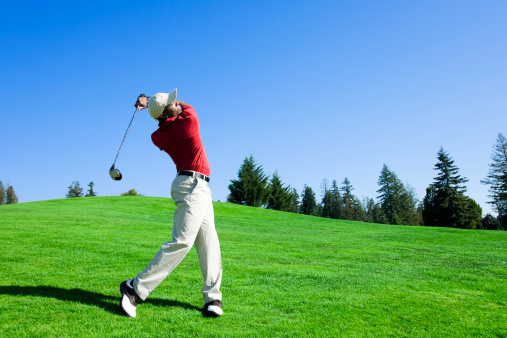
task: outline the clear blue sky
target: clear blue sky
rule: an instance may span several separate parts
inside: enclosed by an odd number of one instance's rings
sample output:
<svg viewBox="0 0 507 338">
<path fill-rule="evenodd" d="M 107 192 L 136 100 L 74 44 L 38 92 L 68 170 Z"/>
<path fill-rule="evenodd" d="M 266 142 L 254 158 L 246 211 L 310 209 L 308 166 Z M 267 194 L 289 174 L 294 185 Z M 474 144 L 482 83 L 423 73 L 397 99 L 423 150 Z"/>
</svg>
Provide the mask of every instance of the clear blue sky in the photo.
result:
<svg viewBox="0 0 507 338">
<path fill-rule="evenodd" d="M 321 179 L 342 181 L 348 176 L 357 197 L 377 197 L 377 181 L 384 163 L 404 182 L 412 186 L 421 200 L 436 174 L 434 166 L 440 145 L 446 149 L 468 181 L 468 194 L 489 212 L 487 187 L 479 183 L 487 175 L 490 156 L 498 133 L 507 134 L 507 1 L 153 1 L 149 2 L 129 1 L 19 1 L 2 2 L 3 18 L 0 22 L 0 88 L 4 104 L 0 118 L 0 180 L 14 187 L 20 202 L 64 198 L 72 181 L 79 181 L 83 188 L 92 180 L 99 196 L 116 195 L 133 188 L 146 195 L 169 197 L 175 167 L 171 159 L 152 144 L 150 136 L 157 126 L 144 110 L 136 116 L 117 163 L 125 178 L 117 183 L 107 175 L 134 110 L 133 104 L 140 93 L 167 92 L 178 87 L 179 98 L 192 104 L 199 114 L 203 141 L 212 167 L 212 199 L 225 201 L 230 180 L 235 178 L 243 159 L 251 154 L 270 176 L 276 169 L 284 182 L 301 192 L 305 183 L 312 187 L 320 200 Z"/>
</svg>

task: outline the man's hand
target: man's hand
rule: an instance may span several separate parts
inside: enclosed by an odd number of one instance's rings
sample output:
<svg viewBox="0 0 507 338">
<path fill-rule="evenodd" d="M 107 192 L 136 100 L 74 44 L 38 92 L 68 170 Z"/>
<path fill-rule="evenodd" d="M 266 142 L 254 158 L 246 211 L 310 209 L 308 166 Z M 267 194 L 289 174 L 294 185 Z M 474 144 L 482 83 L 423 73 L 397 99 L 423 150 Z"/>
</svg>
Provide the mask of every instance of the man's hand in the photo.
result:
<svg viewBox="0 0 507 338">
<path fill-rule="evenodd" d="M 148 106 L 148 98 L 143 96 L 139 96 L 136 102 L 135 107 L 136 107 L 138 111 L 144 109 L 146 109 Z"/>
</svg>

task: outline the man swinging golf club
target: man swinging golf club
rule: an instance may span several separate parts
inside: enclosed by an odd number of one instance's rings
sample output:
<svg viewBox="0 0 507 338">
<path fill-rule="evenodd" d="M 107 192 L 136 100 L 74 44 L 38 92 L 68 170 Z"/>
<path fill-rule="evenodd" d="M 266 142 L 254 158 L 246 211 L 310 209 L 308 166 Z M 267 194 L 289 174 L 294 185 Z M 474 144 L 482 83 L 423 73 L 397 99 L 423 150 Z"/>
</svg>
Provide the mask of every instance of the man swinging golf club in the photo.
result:
<svg viewBox="0 0 507 338">
<path fill-rule="evenodd" d="M 122 295 L 120 304 L 124 314 L 130 317 L 136 317 L 136 309 L 139 299 L 145 300 L 148 296 L 184 258 L 194 244 L 196 248 L 204 281 L 201 291 L 204 299 L 203 315 L 214 317 L 223 315 L 220 288 L 222 273 L 222 266 L 219 242 L 214 223 L 214 216 L 211 193 L 208 187 L 210 168 L 200 135 L 197 112 L 189 105 L 176 99 L 177 93 L 176 89 L 169 93 L 158 93 L 150 98 L 140 96 L 135 105 L 138 110 L 148 108 L 149 114 L 159 123 L 159 127 L 151 136 L 154 144 L 170 155 L 176 165 L 177 175 L 171 185 L 171 195 L 176 205 L 173 222 L 172 241 L 165 242 L 143 271 L 134 278 L 121 283 L 120 288 Z"/>
</svg>

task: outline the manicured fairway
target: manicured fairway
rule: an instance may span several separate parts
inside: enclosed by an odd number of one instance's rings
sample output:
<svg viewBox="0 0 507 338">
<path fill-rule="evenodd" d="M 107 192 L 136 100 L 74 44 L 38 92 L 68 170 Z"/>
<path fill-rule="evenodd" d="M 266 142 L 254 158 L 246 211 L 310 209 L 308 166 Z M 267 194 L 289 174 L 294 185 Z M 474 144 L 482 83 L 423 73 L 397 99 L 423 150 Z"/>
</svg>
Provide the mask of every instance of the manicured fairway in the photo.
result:
<svg viewBox="0 0 507 338">
<path fill-rule="evenodd" d="M 191 252 L 168 278 L 138 308 L 138 318 L 132 319 L 122 316 L 119 307 L 119 284 L 142 270 L 163 242 L 170 239 L 174 206 L 171 199 L 147 197 L 95 197 L 57 200 L 0 206 L 0 336 L 154 337 L 287 336 L 349 337 L 374 336 L 418 337 L 463 336 L 507 337 L 507 232 L 381 225 L 333 220 L 215 202 L 216 225 L 221 243 L 224 272 L 222 288 L 225 314 L 217 319 L 204 318 L 200 312 L 202 278 L 195 250 Z"/>
</svg>

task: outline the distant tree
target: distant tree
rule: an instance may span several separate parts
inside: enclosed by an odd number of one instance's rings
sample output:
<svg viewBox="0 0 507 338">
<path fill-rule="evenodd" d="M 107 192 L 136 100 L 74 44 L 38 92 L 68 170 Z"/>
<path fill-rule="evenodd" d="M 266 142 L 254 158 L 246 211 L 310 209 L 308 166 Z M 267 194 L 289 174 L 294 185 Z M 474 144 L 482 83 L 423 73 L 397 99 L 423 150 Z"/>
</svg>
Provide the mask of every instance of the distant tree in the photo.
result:
<svg viewBox="0 0 507 338">
<path fill-rule="evenodd" d="M 463 196 L 466 201 L 466 212 L 464 213 L 463 228 L 474 229 L 480 227 L 482 218 L 482 209 L 476 202 L 476 201 L 469 197 Z"/>
<path fill-rule="evenodd" d="M 423 216 L 423 209 L 424 211 L 423 203 L 421 200 L 418 204 L 417 209 L 417 213 L 419 221 L 419 224 L 417 225 L 424 225 Z"/>
<path fill-rule="evenodd" d="M 137 192 L 136 189 L 133 188 L 126 192 L 122 193 L 121 192 L 121 196 L 143 196 L 143 195 Z"/>
<path fill-rule="evenodd" d="M 0 205 L 1 205 L 5 204 L 6 196 L 6 191 L 2 181 L 0 181 Z"/>
<path fill-rule="evenodd" d="M 342 197 L 343 209 L 343 219 L 350 220 L 354 220 L 355 218 L 354 202 L 355 196 L 351 193 L 354 189 L 347 177 L 345 178 L 340 189 L 343 193 Z"/>
<path fill-rule="evenodd" d="M 14 204 L 18 203 L 18 198 L 12 186 L 10 185 L 8 185 L 6 193 L 5 204 Z"/>
<path fill-rule="evenodd" d="M 366 213 L 366 221 L 372 223 L 386 224 L 388 222 L 380 205 L 376 203 L 375 202 L 372 198 L 365 198 L 367 199 L 363 202 Z"/>
<path fill-rule="evenodd" d="M 498 220 L 497 218 L 496 218 L 492 215 L 488 213 L 484 218 L 482 218 L 480 225 L 479 224 L 478 229 L 489 230 L 502 230 L 502 226 Z"/>
<path fill-rule="evenodd" d="M 400 197 L 401 209 L 402 210 L 401 217 L 401 224 L 410 225 L 420 225 L 422 222 L 422 208 L 419 200 L 416 195 L 415 191 L 412 187 L 407 184 L 403 186 L 403 190 Z"/>
<path fill-rule="evenodd" d="M 93 181 L 88 184 L 88 186 L 89 188 L 85 196 L 86 197 L 91 197 L 96 196 L 96 192 L 93 189 L 94 183 Z"/>
<path fill-rule="evenodd" d="M 299 207 L 299 195 L 296 189 L 294 188 L 293 187 L 292 194 L 292 200 L 290 212 L 297 213 L 298 213 Z"/>
<path fill-rule="evenodd" d="M 333 180 L 332 183 L 331 187 L 331 191 L 333 196 L 333 201 L 332 203 L 330 213 L 331 211 L 331 218 L 336 219 L 340 219 L 344 218 L 344 215 L 343 200 L 339 189 L 336 180 Z"/>
<path fill-rule="evenodd" d="M 489 171 L 487 177 L 480 182 L 490 186 L 489 190 L 491 201 L 489 203 L 495 206 L 496 211 L 498 214 L 498 220 L 501 224 L 503 229 L 507 229 L 507 140 L 502 133 L 499 133 L 495 144 L 493 148 L 493 154 L 490 156 L 493 162 L 489 164 Z"/>
<path fill-rule="evenodd" d="M 439 206 L 437 204 L 437 196 L 436 198 L 437 191 L 434 186 L 430 185 L 426 190 L 426 194 L 423 200 L 423 210 L 422 215 L 423 221 L 423 225 L 430 226 L 434 226 L 438 223 L 437 214 L 437 210 Z"/>
<path fill-rule="evenodd" d="M 378 182 L 380 189 L 376 191 L 381 194 L 377 196 L 385 216 L 390 224 L 397 224 L 416 225 L 420 224 L 420 218 L 417 209 L 419 202 L 416 196 L 414 189 L 409 186 L 405 187 L 405 186 L 393 171 L 390 170 L 387 165 L 384 164 Z"/>
<path fill-rule="evenodd" d="M 262 166 L 257 165 L 252 155 L 250 157 L 245 159 L 239 170 L 237 180 L 232 180 L 228 187 L 230 191 L 228 198 L 228 202 L 250 206 L 259 207 L 266 205 L 269 197 L 268 178 L 263 171 Z"/>
<path fill-rule="evenodd" d="M 299 208 L 299 212 L 303 214 L 310 215 L 316 215 L 317 209 L 317 205 L 315 195 L 315 194 L 310 186 L 309 188 L 305 183 L 304 188 L 301 197 L 302 200 Z"/>
<path fill-rule="evenodd" d="M 355 196 L 354 195 L 352 204 L 354 213 L 353 214 L 353 220 L 358 221 L 363 221 L 363 222 L 367 221 L 367 217 L 366 212 L 361 201 Z"/>
<path fill-rule="evenodd" d="M 328 218 L 332 218 L 333 214 L 334 200 L 333 202 L 334 197 L 332 191 L 330 190 L 326 190 L 322 199 L 322 204 L 321 202 L 322 207 L 321 216 L 324 217 Z"/>
<path fill-rule="evenodd" d="M 385 216 L 390 224 L 402 224 L 401 220 L 402 216 L 401 196 L 404 189 L 403 185 L 394 172 L 390 170 L 386 164 L 384 164 L 378 182 L 380 189 L 376 191 L 381 194 L 377 196 Z"/>
<path fill-rule="evenodd" d="M 71 185 L 67 188 L 69 189 L 67 195 L 66 193 L 66 198 L 70 198 L 83 197 L 83 190 L 80 186 L 79 181 L 73 181 Z"/>
<path fill-rule="evenodd" d="M 477 214 L 481 208 L 475 202 L 465 195 L 466 189 L 465 183 L 469 181 L 458 174 L 459 170 L 454 164 L 454 162 L 447 152 L 445 152 L 441 147 L 437 155 L 438 161 L 434 168 L 439 172 L 434 181 L 427 190 L 424 202 L 424 209 L 423 213 L 424 225 L 431 226 L 467 228 L 474 228 L 477 224 Z"/>
<path fill-rule="evenodd" d="M 269 189 L 270 194 L 269 195 L 267 207 L 269 209 L 284 211 L 290 211 L 292 208 L 293 197 L 292 192 L 290 186 L 284 187 L 284 186 L 276 170 L 270 182 Z"/>
</svg>

